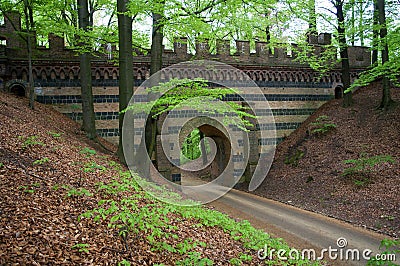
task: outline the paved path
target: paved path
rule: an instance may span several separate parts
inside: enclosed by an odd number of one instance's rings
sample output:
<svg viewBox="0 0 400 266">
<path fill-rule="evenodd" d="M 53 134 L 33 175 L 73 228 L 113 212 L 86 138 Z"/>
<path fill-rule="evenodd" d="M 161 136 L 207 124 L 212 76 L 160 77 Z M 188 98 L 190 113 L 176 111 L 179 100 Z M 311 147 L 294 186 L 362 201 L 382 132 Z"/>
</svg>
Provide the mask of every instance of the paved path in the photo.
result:
<svg viewBox="0 0 400 266">
<path fill-rule="evenodd" d="M 249 220 L 256 227 L 262 229 L 275 236 L 284 238 L 288 244 L 299 249 L 308 248 L 313 248 L 317 250 L 318 255 L 321 249 L 331 247 L 337 250 L 337 238 L 344 237 L 347 241 L 348 245 L 343 250 L 353 249 L 357 248 L 361 252 L 366 249 L 372 250 L 375 254 L 379 253 L 379 249 L 380 241 L 386 237 L 362 228 L 353 226 L 347 223 L 318 214 L 307 211 L 241 191 L 231 190 L 228 194 L 209 204 L 218 210 L 237 218 Z M 356 261 L 334 260 L 330 260 L 328 265 L 365 265 L 365 260 Z M 330 256 L 326 253 L 325 259 Z M 398 264 L 400 258 L 396 258 Z M 347 257 L 344 253 L 343 258 Z"/>
<path fill-rule="evenodd" d="M 346 260 L 346 256 L 343 252 L 343 260 L 338 259 L 332 260 L 329 259 L 329 254 L 325 253 L 324 259 L 331 265 L 365 265 L 367 261 L 362 258 L 362 252 L 367 249 L 371 250 L 373 255 L 380 254 L 379 248 L 381 240 L 388 237 L 363 228 L 354 226 L 348 223 L 322 215 L 258 196 L 233 189 L 219 199 L 208 204 L 218 210 L 235 218 L 248 220 L 255 227 L 261 229 L 275 237 L 283 238 L 290 246 L 300 250 L 305 249 L 312 249 L 316 250 L 317 257 L 321 254 L 321 250 L 330 248 L 340 250 L 337 244 L 338 238 L 345 238 L 348 244 L 341 250 L 358 249 L 360 256 L 360 260 L 351 260 L 353 254 L 347 255 L 350 260 Z M 182 176 L 182 185 L 188 186 L 185 192 L 189 195 L 197 195 L 196 186 L 207 183 L 197 178 L 193 173 L 185 172 Z M 220 193 L 224 188 L 218 185 L 206 191 L 206 195 L 212 195 L 216 193 Z M 396 263 L 400 265 L 400 256 L 398 253 Z M 331 254 L 340 256 L 340 251 Z M 199 190 L 204 192 L 204 187 Z"/>
</svg>

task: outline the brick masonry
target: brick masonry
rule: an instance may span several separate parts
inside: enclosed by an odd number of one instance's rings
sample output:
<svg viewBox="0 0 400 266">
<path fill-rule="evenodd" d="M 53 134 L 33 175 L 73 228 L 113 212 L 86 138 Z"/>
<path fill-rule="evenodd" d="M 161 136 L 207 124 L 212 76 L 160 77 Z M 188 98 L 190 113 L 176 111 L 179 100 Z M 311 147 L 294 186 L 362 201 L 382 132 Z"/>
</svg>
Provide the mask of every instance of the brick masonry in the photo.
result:
<svg viewBox="0 0 400 266">
<path fill-rule="evenodd" d="M 274 53 L 270 55 L 265 42 L 256 42 L 256 53 L 250 53 L 250 41 L 236 41 L 236 54 L 230 54 L 229 41 L 221 40 L 217 41 L 217 54 L 209 54 L 207 43 L 197 43 L 195 56 L 187 53 L 187 39 L 179 38 L 174 44 L 174 50 L 163 50 L 163 61 L 165 67 L 178 63 L 194 59 L 202 59 L 213 60 L 231 65 L 243 71 L 259 86 L 264 95 L 246 95 L 246 87 L 243 94 L 255 104 L 258 114 L 267 117 L 273 114 L 276 124 L 267 123 L 257 124 L 250 134 L 249 140 L 252 147 L 258 147 L 250 156 L 250 162 L 257 161 L 259 154 L 268 153 L 268 147 L 281 141 L 301 124 L 307 117 L 328 100 L 334 97 L 335 89 L 340 83 L 340 73 L 339 66 L 322 77 L 307 66 L 294 60 L 295 47 L 291 48 L 294 54 L 289 56 L 283 48 L 275 48 Z M 40 102 L 53 105 L 56 109 L 79 122 L 82 118 L 81 109 L 79 59 L 74 51 L 64 46 L 64 40 L 60 37 L 50 34 L 49 39 L 49 48 L 39 47 L 34 43 L 33 75 L 35 82 L 36 99 Z M 101 48 L 92 61 L 93 90 L 97 131 L 99 135 L 114 143 L 118 143 L 118 83 L 119 69 Z M 19 13 L 10 13 L 9 17 L 12 21 L 5 19 L 5 24 L 0 27 L 0 39 L 6 39 L 7 46 L 0 45 L 0 89 L 9 89 L 15 84 L 23 84 L 27 79 L 28 69 L 24 41 L 14 32 L 21 29 L 21 19 Z M 236 73 L 222 71 L 217 75 L 212 71 L 196 72 L 196 69 L 185 69 L 178 66 L 162 70 L 161 78 L 166 79 L 170 77 L 185 78 L 202 77 L 208 80 L 223 81 L 227 84 L 236 84 L 240 82 Z M 356 78 L 358 73 L 370 65 L 371 56 L 368 47 L 349 47 L 349 56 L 352 79 Z M 133 74 L 135 81 L 134 90 L 149 77 L 150 55 L 139 54 L 134 57 Z M 179 171 L 172 167 L 160 148 L 158 140 L 157 152 L 158 166 L 171 179 L 179 180 Z M 195 111 L 172 111 L 169 115 L 179 127 L 184 118 L 197 116 Z M 311 41 L 315 48 L 316 53 L 321 52 L 322 46 L 330 42 L 330 34 L 322 34 Z M 243 155 L 234 154 L 234 168 L 231 175 L 236 175 L 247 166 L 239 165 L 244 159 Z M 276 137 L 259 138 L 257 132 L 261 130 L 269 130 L 276 126 Z M 237 95 L 228 95 L 222 100 L 242 103 L 243 99 Z M 175 161 L 179 160 L 179 155 L 172 144 L 169 151 L 175 154 L 170 158 Z M 168 130 L 171 135 L 177 133 L 178 127 L 173 125 Z M 265 108 L 264 99 L 268 100 L 270 109 Z M 140 134 L 144 129 L 138 128 L 136 134 Z M 239 141 L 236 145 L 243 146 L 243 142 Z M 251 165 L 247 168 L 253 169 L 255 165 Z M 213 133 L 218 137 L 217 129 Z M 12 25 L 17 25 L 15 30 Z"/>
</svg>

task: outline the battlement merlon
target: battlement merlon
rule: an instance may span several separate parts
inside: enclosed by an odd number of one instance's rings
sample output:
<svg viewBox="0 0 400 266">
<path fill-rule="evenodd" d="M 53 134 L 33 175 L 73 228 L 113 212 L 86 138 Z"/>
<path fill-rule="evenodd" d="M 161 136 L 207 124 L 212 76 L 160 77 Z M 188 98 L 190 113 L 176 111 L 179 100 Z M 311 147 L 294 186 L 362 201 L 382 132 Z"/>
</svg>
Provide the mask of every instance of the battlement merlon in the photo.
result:
<svg viewBox="0 0 400 266">
<path fill-rule="evenodd" d="M 209 59 L 216 60 L 230 64 L 260 65 L 273 66 L 306 66 L 294 60 L 297 48 L 296 44 L 292 44 L 292 54 L 288 55 L 287 49 L 282 47 L 274 47 L 272 51 L 266 42 L 255 41 L 255 53 L 251 53 L 250 46 L 250 41 L 240 40 L 236 40 L 236 54 L 230 54 L 230 40 L 217 40 L 216 45 L 216 53 L 211 55 L 208 41 L 196 42 L 196 52 L 195 56 L 188 53 L 188 42 L 186 38 L 177 38 L 174 43 L 173 50 L 163 50 L 163 60 L 169 64 L 181 62 L 195 58 Z M 17 12 L 8 12 L 5 17 L 5 21 L 4 25 L 0 26 L 0 39 L 7 39 L 6 56 L 12 58 L 22 58 L 26 57 L 26 50 L 21 37 L 14 33 L 17 30 L 21 30 L 21 15 Z M 53 59 L 68 59 L 66 60 L 78 59 L 75 52 L 65 47 L 64 38 L 57 36 L 53 34 L 49 34 L 49 48 L 37 47 L 35 44 L 34 57 Z M 365 68 L 370 66 L 371 58 L 371 53 L 368 47 L 349 46 L 349 55 L 350 67 L 355 68 Z M 332 36 L 328 33 L 321 33 L 318 35 L 312 35 L 308 36 L 309 43 L 317 47 L 330 44 Z M 97 52 L 100 58 L 105 60 L 110 59 L 110 50 L 115 51 L 115 46 L 105 45 L 101 51 Z M 136 55 L 134 61 L 147 62 L 150 60 L 150 54 L 145 55 Z M 321 49 L 316 49 L 317 53 L 321 51 Z"/>
<path fill-rule="evenodd" d="M 164 53 L 164 58 L 166 61 L 175 62 L 171 56 L 175 56 L 175 59 L 182 60 L 188 60 L 194 57 L 197 59 L 209 59 L 221 61 L 226 63 L 256 65 L 264 64 L 268 66 L 305 66 L 294 60 L 296 57 L 296 51 L 298 51 L 298 46 L 295 44 L 291 44 L 291 54 L 288 54 L 288 50 L 284 46 L 271 48 L 267 42 L 255 41 L 255 53 L 251 53 L 250 46 L 250 41 L 236 40 L 236 53 L 231 54 L 230 50 L 231 46 L 229 40 L 216 40 L 216 53 L 211 55 L 208 41 L 196 42 L 196 55 L 188 54 L 187 38 L 177 38 L 174 43 L 174 50 L 169 52 L 168 54 Z M 370 66 L 371 58 L 371 53 L 369 47 L 349 46 L 349 55 L 350 67 L 357 68 L 365 68 Z M 315 53 L 319 54 L 325 49 L 324 46 L 331 44 L 331 34 L 327 33 L 322 33 L 310 40 L 311 44 L 315 46 Z"/>
</svg>

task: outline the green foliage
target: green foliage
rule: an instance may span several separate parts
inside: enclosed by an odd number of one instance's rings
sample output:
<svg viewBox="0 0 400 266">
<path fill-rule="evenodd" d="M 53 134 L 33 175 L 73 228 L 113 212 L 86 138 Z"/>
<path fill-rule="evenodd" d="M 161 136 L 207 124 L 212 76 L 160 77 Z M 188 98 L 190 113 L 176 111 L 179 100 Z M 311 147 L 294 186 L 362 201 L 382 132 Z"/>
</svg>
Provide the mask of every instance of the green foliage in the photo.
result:
<svg viewBox="0 0 400 266">
<path fill-rule="evenodd" d="M 81 148 L 80 154 L 83 154 L 87 156 L 85 157 L 89 157 L 93 155 L 96 155 L 96 151 L 91 149 L 87 147 L 86 147 L 82 149 Z"/>
<path fill-rule="evenodd" d="M 372 257 L 367 263 L 367 265 L 372 266 L 385 265 L 392 266 L 399 265 L 395 263 L 394 264 L 393 259 L 394 259 L 400 255 L 400 240 L 387 239 L 383 239 L 381 242 L 379 249 L 384 251 L 380 252 L 380 253 L 379 257 Z M 385 258 L 386 260 L 382 259 Z"/>
<path fill-rule="evenodd" d="M 83 188 L 73 188 L 71 189 L 67 192 L 66 198 L 67 197 L 73 197 L 77 196 L 75 197 L 88 196 L 92 196 L 92 192 L 91 194 L 87 189 Z"/>
<path fill-rule="evenodd" d="M 181 153 L 181 164 L 185 164 L 188 159 L 193 160 L 199 158 L 202 154 L 201 155 L 200 143 L 201 139 L 200 138 L 200 132 L 198 129 L 194 129 L 185 139 L 182 146 Z M 210 152 L 210 146 L 208 142 L 206 140 L 205 144 L 206 152 Z"/>
<path fill-rule="evenodd" d="M 304 151 L 300 150 L 301 149 L 296 149 L 294 153 L 285 157 L 284 163 L 293 166 L 298 166 L 299 161 L 303 158 L 305 154 Z"/>
<path fill-rule="evenodd" d="M 39 188 L 40 187 L 40 183 L 32 183 L 34 184 L 27 185 L 23 185 L 18 187 L 19 190 L 23 190 L 23 192 L 27 193 L 31 193 L 31 194 L 35 192 L 35 188 Z"/>
<path fill-rule="evenodd" d="M 37 146 L 35 145 L 42 146 L 46 145 L 42 142 L 38 141 L 38 136 L 33 135 L 25 138 L 21 136 L 18 137 L 18 139 L 22 140 L 22 144 L 21 146 L 23 150 L 27 149 L 28 147 Z"/>
<path fill-rule="evenodd" d="M 81 252 L 89 253 L 89 244 L 79 243 L 72 246 L 73 249 L 77 249 L 80 253 Z"/>
<path fill-rule="evenodd" d="M 48 134 L 52 136 L 54 138 L 60 138 L 63 134 L 64 133 L 59 133 L 51 131 L 49 131 Z"/>
<path fill-rule="evenodd" d="M 118 171 L 122 170 L 122 169 L 121 165 L 117 162 L 111 160 L 111 161 L 108 162 L 108 165 L 114 169 L 116 170 L 120 170 Z"/>
<path fill-rule="evenodd" d="M 89 162 L 85 164 L 83 170 L 85 173 L 94 172 L 97 170 L 99 170 L 101 172 L 106 171 L 107 169 L 105 166 L 97 164 L 96 162 Z"/>
<path fill-rule="evenodd" d="M 336 67 L 339 61 L 337 57 L 337 53 L 336 48 L 332 45 L 322 45 L 322 53 L 317 53 L 317 47 L 306 42 L 305 38 L 302 35 L 300 39 L 296 39 L 297 46 L 297 50 L 295 52 L 296 58 L 295 56 L 295 61 L 303 64 L 307 64 L 314 70 L 319 73 L 319 77 L 325 76 L 328 72 Z"/>
<path fill-rule="evenodd" d="M 125 260 L 123 260 L 119 262 L 118 261 L 118 266 L 129 266 L 132 264 L 130 262 L 124 259 Z"/>
<path fill-rule="evenodd" d="M 330 120 L 329 117 L 325 115 L 320 115 L 316 120 L 316 121 L 311 123 L 311 131 L 310 129 L 311 134 L 320 135 L 324 135 L 326 134 L 337 127 L 337 125 Z"/>
<path fill-rule="evenodd" d="M 3 168 L 4 164 L 5 163 L 0 162 L 0 169 Z"/>
<path fill-rule="evenodd" d="M 252 260 L 252 256 L 248 254 L 240 254 L 239 259 L 243 261 L 250 261 Z"/>
<path fill-rule="evenodd" d="M 400 48 L 400 33 L 398 19 L 391 19 L 387 16 L 387 23 L 388 35 L 385 41 L 379 43 L 377 48 L 381 50 L 385 42 L 387 42 L 389 47 L 389 60 L 383 64 L 378 59 L 378 62 L 370 68 L 361 73 L 354 83 L 344 92 L 353 91 L 359 87 L 365 86 L 385 76 L 389 78 L 393 83 L 394 85 L 399 86 L 398 74 L 400 71 L 400 53 L 398 52 Z M 386 3 L 386 8 L 390 7 L 389 0 Z M 390 15 L 391 12 L 387 12 L 386 15 Z M 378 30 L 381 28 L 378 26 Z"/>
<path fill-rule="evenodd" d="M 49 158 L 45 157 L 41 159 L 39 159 L 33 162 L 34 167 L 36 165 L 42 165 L 49 162 L 50 161 Z"/>
<path fill-rule="evenodd" d="M 187 254 L 187 258 L 186 258 L 181 261 L 177 261 L 176 264 L 176 265 L 183 266 L 190 266 L 194 265 L 199 266 L 204 266 L 213 265 L 213 261 L 207 258 L 203 258 L 201 257 L 201 253 L 197 252 L 188 252 Z"/>
<path fill-rule="evenodd" d="M 370 181 L 368 175 L 376 165 L 383 163 L 395 163 L 395 160 L 391 156 L 385 155 L 380 155 L 369 157 L 368 158 L 366 153 L 361 153 L 359 159 L 351 159 L 343 161 L 343 163 L 348 164 L 354 165 L 343 170 L 342 176 L 353 176 L 355 185 L 360 186 L 367 185 Z"/>
<path fill-rule="evenodd" d="M 242 260 L 241 260 L 237 258 L 233 258 L 229 260 L 230 264 L 237 266 L 239 266 L 243 264 Z"/>
<path fill-rule="evenodd" d="M 195 41 L 208 42 L 211 52 L 215 53 L 217 39 L 240 40 L 251 40 L 251 47 L 255 46 L 254 40 L 266 41 L 267 37 L 265 33 L 267 27 L 273 32 L 270 36 L 268 46 L 271 47 L 277 43 L 281 43 L 286 41 L 281 33 L 287 25 L 285 24 L 289 18 L 287 13 L 276 10 L 277 0 L 251 1 L 219 1 L 205 0 L 196 2 L 190 1 L 184 1 L 174 0 L 166 2 L 166 5 L 159 7 L 153 7 L 155 10 L 163 8 L 168 18 L 163 21 L 164 30 L 164 34 L 168 40 L 172 41 L 177 36 L 183 36 L 187 38 L 187 43 L 189 51 L 193 51 L 195 47 Z M 139 4 L 135 2 L 141 2 L 143 6 L 147 2 L 141 1 L 135 1 L 134 5 L 138 11 Z M 231 53 L 239 52 L 233 46 L 230 50 Z"/>
<path fill-rule="evenodd" d="M 182 149 L 182 155 L 190 160 L 193 160 L 199 158 L 201 154 L 201 151 L 199 147 L 200 139 L 199 130 L 195 128 L 185 139 Z"/>
<path fill-rule="evenodd" d="M 152 251 L 168 252 L 181 254 L 186 257 L 177 263 L 177 265 L 212 265 L 213 262 L 207 258 L 203 258 L 199 252 L 193 251 L 197 247 L 206 247 L 206 243 L 201 242 L 190 239 L 182 239 L 178 244 L 172 244 L 167 239 L 176 239 L 179 237 L 174 233 L 177 227 L 170 224 L 170 219 L 167 214 L 173 213 L 184 219 L 195 219 L 197 222 L 196 227 L 211 226 L 217 226 L 228 232 L 234 240 L 241 241 L 246 248 L 256 251 L 264 247 L 265 244 L 278 249 L 283 248 L 289 251 L 289 247 L 280 239 L 274 239 L 262 231 L 252 227 L 248 221 L 237 222 L 230 218 L 226 215 L 200 206 L 192 207 L 177 206 L 157 201 L 149 194 L 144 192 L 135 180 L 140 177 L 133 178 L 129 172 L 124 172 L 120 171 L 119 176 L 115 178 L 108 183 L 97 183 L 97 190 L 103 198 L 98 203 L 98 207 L 87 211 L 80 215 L 79 219 L 89 218 L 97 222 L 104 220 L 108 222 L 108 226 L 117 230 L 123 241 L 129 236 L 132 237 L 140 236 L 145 237 L 152 247 Z M 179 195 L 169 191 L 165 188 L 156 186 L 153 188 L 165 191 L 169 197 L 175 197 L 183 202 Z M 238 260 L 243 261 L 249 261 L 251 256 L 245 254 L 241 254 Z M 117 200 L 113 197 L 110 199 L 109 195 L 118 195 L 124 192 L 124 197 Z M 143 200 L 147 201 L 147 204 L 138 206 Z M 125 195 L 125 192 L 130 191 L 130 196 Z M 295 264 L 295 260 L 289 263 Z"/>
<path fill-rule="evenodd" d="M 384 76 L 388 77 L 394 84 L 399 85 L 397 76 L 400 71 L 400 65 L 397 60 L 391 60 L 382 65 L 378 65 L 372 68 L 361 73 L 358 79 L 355 80 L 351 85 L 345 92 L 346 93 L 354 90 L 360 87 L 366 86 L 371 83 L 379 79 Z"/>
<path fill-rule="evenodd" d="M 224 114 L 223 123 L 235 125 L 246 131 L 246 126 L 253 126 L 246 118 L 256 118 L 255 116 L 245 112 L 246 108 L 235 102 L 225 102 L 222 104 L 218 100 L 229 94 L 237 94 L 236 90 L 229 88 L 209 88 L 206 80 L 198 78 L 193 80 L 189 79 L 172 79 L 166 83 L 162 83 L 147 90 L 150 92 L 163 95 L 160 98 L 154 101 L 140 103 L 136 103 L 130 106 L 121 112 L 131 111 L 135 114 L 143 113 L 150 114 L 154 118 L 155 118 L 164 113 L 174 109 L 187 108 L 195 108 L 199 113 L 210 114 Z"/>
</svg>

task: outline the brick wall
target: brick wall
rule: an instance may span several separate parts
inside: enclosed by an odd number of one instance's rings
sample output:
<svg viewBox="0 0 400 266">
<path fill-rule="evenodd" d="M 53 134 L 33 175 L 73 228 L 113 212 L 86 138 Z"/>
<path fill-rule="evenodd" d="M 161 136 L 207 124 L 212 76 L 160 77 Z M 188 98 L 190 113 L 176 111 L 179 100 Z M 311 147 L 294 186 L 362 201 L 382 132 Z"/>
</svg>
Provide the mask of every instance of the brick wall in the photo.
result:
<svg viewBox="0 0 400 266">
<path fill-rule="evenodd" d="M 259 132 L 263 130 L 267 131 L 271 129 L 271 123 L 258 124 L 249 134 L 250 145 L 254 148 L 250 156 L 250 166 L 240 165 L 242 155 L 235 154 L 235 160 L 233 164 L 232 175 L 246 167 L 248 172 L 252 172 L 260 155 L 268 154 L 271 145 L 278 143 L 292 132 L 311 114 L 323 104 L 334 96 L 335 88 L 341 81 L 339 67 L 321 77 L 306 65 L 294 61 L 296 46 L 292 46 L 292 55 L 288 55 L 284 48 L 275 48 L 271 54 L 266 43 L 256 42 L 256 52 L 250 53 L 250 41 L 236 41 L 236 54 L 230 54 L 230 43 L 226 40 L 218 40 L 216 44 L 217 50 L 215 54 L 210 53 L 208 43 L 196 43 L 196 56 L 188 54 L 187 40 L 179 37 L 174 44 L 174 50 L 163 50 L 164 66 L 198 58 L 219 61 L 236 67 L 244 72 L 260 87 L 268 102 L 274 116 L 277 135 L 273 137 L 261 138 Z M 53 105 L 56 109 L 77 121 L 82 119 L 81 109 L 79 59 L 74 51 L 64 47 L 64 40 L 60 37 L 50 34 L 49 39 L 49 48 L 34 47 L 33 74 L 35 82 L 36 99 L 40 102 Z M 118 83 L 119 69 L 108 56 L 100 52 L 93 57 L 92 66 L 93 89 L 97 131 L 99 135 L 114 143 L 118 143 Z M 0 26 L 0 38 L 7 39 L 7 46 L 0 46 L 0 87 L 8 81 L 18 79 L 27 80 L 28 68 L 24 43 L 15 31 L 13 25 L 21 29 L 20 14 L 10 13 L 3 26 Z M 163 69 L 162 77 L 167 78 L 171 76 L 184 78 L 201 77 L 210 80 L 223 80 L 229 84 L 237 82 L 237 74 L 228 72 L 216 77 L 213 71 L 197 73 L 195 69 L 178 68 Z M 350 78 L 355 79 L 358 73 L 370 65 L 371 55 L 367 47 L 349 47 L 349 58 L 352 69 Z M 136 88 L 149 77 L 150 55 L 139 55 L 134 57 L 133 74 Z M 157 155 L 159 168 L 171 179 L 179 179 L 179 173 L 162 153 L 158 142 Z M 249 95 L 260 115 L 271 116 L 270 110 L 265 108 L 265 104 L 259 95 Z M 309 42 L 314 45 L 317 53 L 323 49 L 320 45 L 330 44 L 330 34 L 320 34 Z M 184 118 L 197 115 L 194 113 L 176 112 L 174 119 L 177 126 L 181 124 Z M 243 99 L 235 95 L 228 95 L 224 100 L 242 103 Z M 174 153 L 172 160 L 179 161 L 179 151 L 172 145 L 170 150 Z M 246 94 L 246 87 L 242 93 Z M 170 130 L 174 132 L 174 125 Z M 244 145 L 239 141 L 238 145 Z"/>
</svg>

